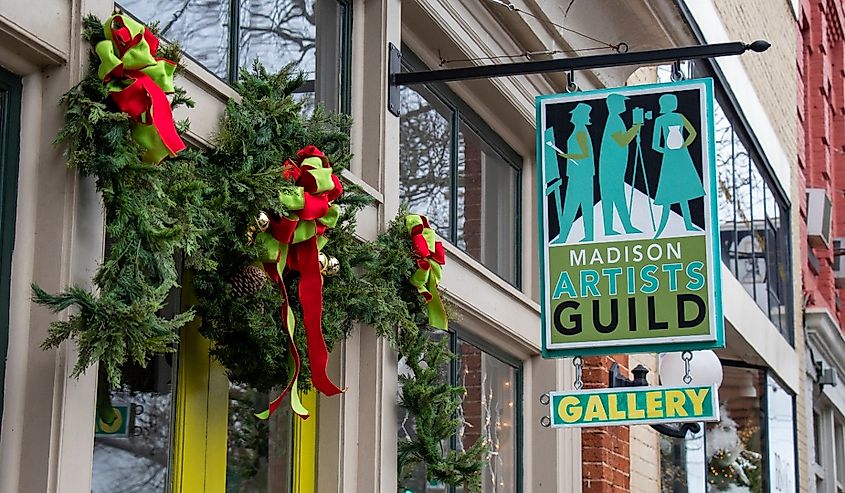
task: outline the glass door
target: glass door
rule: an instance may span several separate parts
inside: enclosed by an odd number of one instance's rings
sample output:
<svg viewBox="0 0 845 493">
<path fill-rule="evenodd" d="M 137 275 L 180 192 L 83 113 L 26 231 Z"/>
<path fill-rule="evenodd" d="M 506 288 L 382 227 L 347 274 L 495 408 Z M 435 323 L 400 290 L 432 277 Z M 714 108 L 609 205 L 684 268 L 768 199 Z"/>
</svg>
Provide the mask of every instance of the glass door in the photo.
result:
<svg viewBox="0 0 845 493">
<path fill-rule="evenodd" d="M 124 367 L 122 388 L 107 392 L 112 408 L 117 412 L 118 422 L 107 423 L 98 412 L 96 425 L 92 493 L 129 493 L 311 493 L 315 492 L 317 399 L 312 393 L 302 395 L 303 403 L 312 411 L 310 420 L 303 421 L 293 415 L 284 403 L 268 421 L 260 420 L 254 414 L 267 408 L 271 394 L 228 381 L 224 368 L 209 354 L 210 342 L 200 335 L 198 319 L 183 328 L 178 352 L 156 358 L 144 369 L 130 366 Z M 172 296 L 167 311 L 193 304 L 190 275 L 186 274 L 181 283 L 186 288 Z M 102 381 L 101 390 L 108 385 Z"/>
</svg>

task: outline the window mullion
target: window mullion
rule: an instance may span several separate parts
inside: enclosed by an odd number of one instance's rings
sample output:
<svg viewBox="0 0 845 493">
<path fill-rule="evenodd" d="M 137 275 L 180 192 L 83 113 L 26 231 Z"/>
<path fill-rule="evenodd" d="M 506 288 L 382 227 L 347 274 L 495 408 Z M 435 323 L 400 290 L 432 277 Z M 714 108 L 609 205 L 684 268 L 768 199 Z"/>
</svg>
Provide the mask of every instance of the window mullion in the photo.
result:
<svg viewBox="0 0 845 493">
<path fill-rule="evenodd" d="M 229 38 L 228 55 L 229 65 L 228 69 L 229 75 L 229 81 L 233 83 L 237 81 L 239 68 L 239 44 L 240 22 L 240 4 L 241 0 L 230 0 L 229 8 Z"/>
<path fill-rule="evenodd" d="M 450 241 L 455 244 L 458 244 L 458 158 L 460 129 L 459 131 L 460 117 L 458 110 L 453 108 L 451 126 L 451 140 L 450 144 L 451 148 L 450 171 L 450 196 L 451 194 L 450 207 L 449 229 Z"/>
</svg>

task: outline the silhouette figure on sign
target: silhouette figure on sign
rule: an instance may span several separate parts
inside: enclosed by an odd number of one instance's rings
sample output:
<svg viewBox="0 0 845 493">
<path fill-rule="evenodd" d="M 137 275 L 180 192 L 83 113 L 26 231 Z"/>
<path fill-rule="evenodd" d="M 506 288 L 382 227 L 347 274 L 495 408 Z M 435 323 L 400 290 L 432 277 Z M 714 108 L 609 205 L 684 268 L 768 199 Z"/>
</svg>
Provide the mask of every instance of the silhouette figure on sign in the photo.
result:
<svg viewBox="0 0 845 493">
<path fill-rule="evenodd" d="M 652 147 L 655 151 L 663 155 L 654 203 L 662 206 L 662 217 L 654 238 L 660 237 L 667 224 L 672 204 L 679 203 L 687 231 L 701 231 L 692 222 L 689 204 L 691 200 L 705 196 L 701 180 L 696 170 L 688 149 L 697 136 L 696 130 L 683 114 L 675 112 L 678 102 L 674 94 L 664 94 L 659 98 L 660 116 L 655 120 Z M 688 135 L 685 140 L 681 129 L 686 129 Z"/>
<path fill-rule="evenodd" d="M 592 241 L 594 237 L 593 204 L 593 194 L 595 170 L 594 154 L 591 138 L 586 127 L 591 124 L 590 118 L 591 106 L 580 102 L 571 112 L 571 121 L 575 126 L 567 142 L 567 152 L 563 152 L 547 139 L 546 144 L 555 150 L 559 156 L 567 160 L 566 173 L 568 179 L 562 211 L 560 215 L 560 232 L 556 243 L 562 243 L 566 242 L 579 208 L 582 213 L 585 235 L 582 241 Z"/>
<path fill-rule="evenodd" d="M 642 232 L 631 224 L 629 208 L 626 204 L 624 194 L 625 176 L 628 164 L 628 146 L 634 138 L 639 136 L 639 131 L 642 126 L 643 122 L 635 122 L 630 129 L 626 127 L 621 115 L 626 109 L 625 101 L 629 98 L 621 94 L 611 94 L 605 99 L 609 113 L 604 130 L 600 146 L 599 169 L 599 180 L 603 217 L 604 231 L 605 235 L 619 235 L 613 228 L 613 211 L 616 210 L 626 234 L 633 234 Z"/>
<path fill-rule="evenodd" d="M 562 182 L 559 171 L 557 152 L 546 152 L 544 155 L 544 161 L 546 184 L 545 194 L 553 196 L 555 200 L 557 219 L 559 225 L 562 214 L 561 187 Z M 545 129 L 544 140 L 552 149 L 556 149 L 554 141 L 554 128 Z M 553 242 L 558 238 L 550 240 Z"/>
</svg>

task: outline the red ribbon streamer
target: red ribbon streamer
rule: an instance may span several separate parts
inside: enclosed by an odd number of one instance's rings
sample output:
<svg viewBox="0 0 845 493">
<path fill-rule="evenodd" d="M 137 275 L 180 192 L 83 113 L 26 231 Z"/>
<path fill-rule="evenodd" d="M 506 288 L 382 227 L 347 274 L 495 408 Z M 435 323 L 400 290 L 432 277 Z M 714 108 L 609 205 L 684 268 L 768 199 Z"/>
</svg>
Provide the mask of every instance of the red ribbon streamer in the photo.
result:
<svg viewBox="0 0 845 493">
<path fill-rule="evenodd" d="M 332 175 L 333 189 L 317 193 L 318 187 L 313 175 L 309 173 L 292 160 L 285 162 L 284 178 L 303 188 L 304 205 L 290 217 L 271 217 L 268 232 L 276 241 L 288 245 L 285 269 L 300 273 L 298 293 L 302 310 L 303 323 L 306 333 L 307 351 L 311 369 L 311 379 L 315 388 L 324 395 L 331 396 L 343 392 L 331 380 L 327 374 L 328 350 L 322 331 L 322 318 L 323 300 L 322 295 L 323 281 L 320 269 L 318 239 L 327 229 L 319 220 L 328 213 L 331 203 L 342 194 L 343 189 L 337 177 Z M 264 268 L 270 278 L 280 286 L 285 302 L 282 317 L 283 323 L 287 323 L 286 310 L 289 300 L 276 263 L 265 263 Z M 300 221 L 314 221 L 316 233 L 305 240 L 295 242 L 295 234 Z M 318 148 L 310 145 L 296 153 L 299 162 L 310 157 L 319 157 L 325 167 L 330 167 L 328 160 Z M 296 360 L 296 372 L 282 395 L 286 395 L 299 372 L 299 360 L 295 342 L 291 338 L 289 347 Z M 282 399 L 276 399 L 270 406 L 271 414 L 278 406 Z"/>
</svg>

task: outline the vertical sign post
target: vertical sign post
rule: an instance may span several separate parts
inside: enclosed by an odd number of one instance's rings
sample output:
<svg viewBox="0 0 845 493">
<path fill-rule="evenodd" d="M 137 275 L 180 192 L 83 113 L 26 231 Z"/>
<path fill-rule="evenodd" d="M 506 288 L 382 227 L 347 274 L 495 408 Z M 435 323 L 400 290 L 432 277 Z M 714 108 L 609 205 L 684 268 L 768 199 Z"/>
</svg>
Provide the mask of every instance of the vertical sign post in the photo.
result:
<svg viewBox="0 0 845 493">
<path fill-rule="evenodd" d="M 710 78 L 669 83 L 537 97 L 537 146 L 544 357 L 691 350 L 725 347 L 720 292 L 720 257 L 713 119 L 713 87 Z"/>
</svg>

